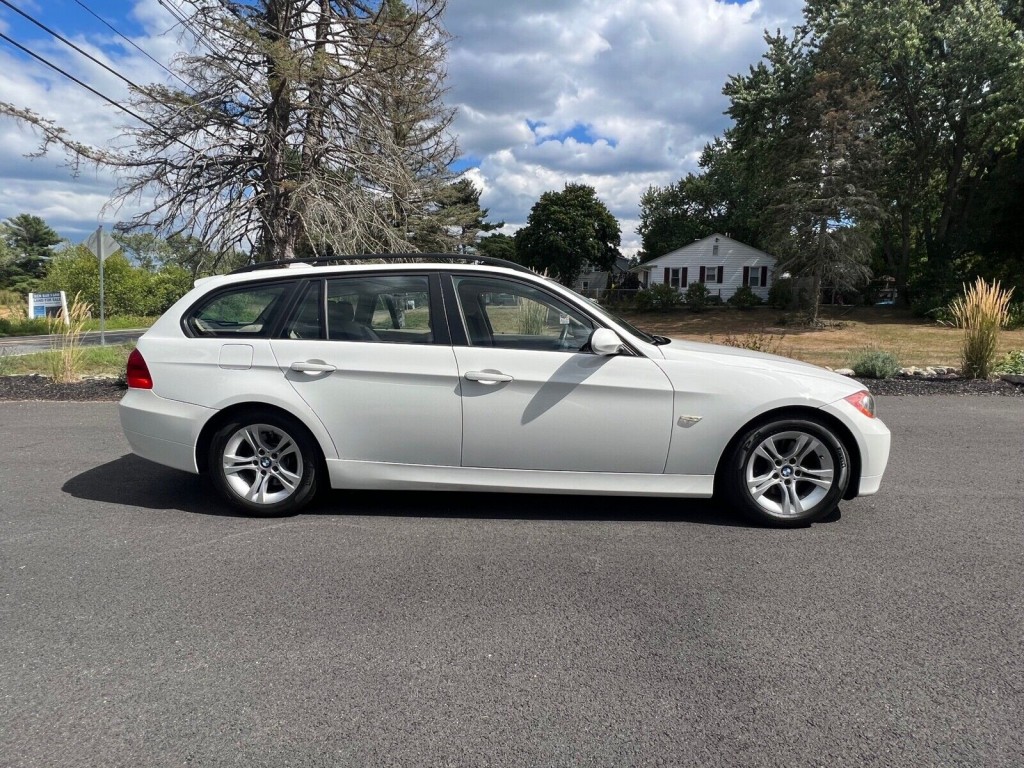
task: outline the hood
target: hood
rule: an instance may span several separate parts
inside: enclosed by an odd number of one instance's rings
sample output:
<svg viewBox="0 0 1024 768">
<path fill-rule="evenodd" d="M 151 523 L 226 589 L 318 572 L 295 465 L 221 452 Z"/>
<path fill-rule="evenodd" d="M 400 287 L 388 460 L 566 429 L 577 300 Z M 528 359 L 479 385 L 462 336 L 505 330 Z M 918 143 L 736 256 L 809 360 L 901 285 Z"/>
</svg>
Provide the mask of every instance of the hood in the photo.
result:
<svg viewBox="0 0 1024 768">
<path fill-rule="evenodd" d="M 675 339 L 669 344 L 661 345 L 657 348 L 668 361 L 674 360 L 685 361 L 698 354 L 706 360 L 713 359 L 719 364 L 739 368 L 748 368 L 762 371 L 769 370 L 783 374 L 810 377 L 848 388 L 851 393 L 865 388 L 854 379 L 833 372 L 819 366 L 785 357 L 729 346 Z"/>
</svg>

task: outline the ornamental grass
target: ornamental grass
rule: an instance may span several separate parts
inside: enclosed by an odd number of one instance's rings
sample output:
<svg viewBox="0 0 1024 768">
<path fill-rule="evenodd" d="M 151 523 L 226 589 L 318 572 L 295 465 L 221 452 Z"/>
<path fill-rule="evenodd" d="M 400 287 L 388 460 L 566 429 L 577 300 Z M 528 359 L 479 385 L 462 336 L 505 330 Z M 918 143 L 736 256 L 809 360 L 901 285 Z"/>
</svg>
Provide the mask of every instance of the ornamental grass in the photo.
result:
<svg viewBox="0 0 1024 768">
<path fill-rule="evenodd" d="M 961 356 L 962 376 L 979 379 L 988 378 L 992 372 L 1000 330 L 1009 320 L 1008 306 L 1014 289 L 1003 290 L 997 280 L 990 284 L 979 277 L 971 287 L 964 284 L 964 295 L 955 299 L 949 307 L 958 327 L 963 329 Z"/>
</svg>

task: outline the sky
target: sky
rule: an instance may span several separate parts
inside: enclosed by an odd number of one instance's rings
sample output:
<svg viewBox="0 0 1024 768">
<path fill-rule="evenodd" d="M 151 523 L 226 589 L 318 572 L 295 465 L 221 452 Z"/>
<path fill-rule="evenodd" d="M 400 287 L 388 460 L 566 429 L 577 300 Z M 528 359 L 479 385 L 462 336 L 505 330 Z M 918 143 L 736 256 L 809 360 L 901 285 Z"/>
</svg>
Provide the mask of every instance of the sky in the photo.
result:
<svg viewBox="0 0 1024 768">
<path fill-rule="evenodd" d="M 444 23 L 453 38 L 449 47 L 446 104 L 458 110 L 453 127 L 461 152 L 456 168 L 475 182 L 491 221 L 505 221 L 508 235 L 525 224 L 531 208 L 544 192 L 562 190 L 567 183 L 589 184 L 620 222 L 624 254 L 638 251 L 639 202 L 646 188 L 672 184 L 696 169 L 702 147 L 729 126 L 722 89 L 729 75 L 746 72 L 765 53 L 764 30 L 789 30 L 801 20 L 802 0 L 449 0 Z M 167 7 L 183 0 L 0 0 L 0 31 L 116 101 L 123 101 L 128 86 L 16 13 L 10 6 L 20 9 L 139 84 L 172 79 L 161 66 L 189 44 Z M 79 243 L 101 223 L 107 228 L 129 217 L 137 203 L 116 210 L 106 207 L 117 181 L 107 173 L 82 166 L 75 175 L 60 151 L 33 160 L 24 156 L 37 150 L 39 137 L 19 122 L 0 117 L 0 220 L 25 212 L 41 216 L 65 238 Z M 99 146 L 119 146 L 121 128 L 131 117 L 0 39 L 0 100 L 27 107 L 67 128 L 72 137 Z"/>
</svg>

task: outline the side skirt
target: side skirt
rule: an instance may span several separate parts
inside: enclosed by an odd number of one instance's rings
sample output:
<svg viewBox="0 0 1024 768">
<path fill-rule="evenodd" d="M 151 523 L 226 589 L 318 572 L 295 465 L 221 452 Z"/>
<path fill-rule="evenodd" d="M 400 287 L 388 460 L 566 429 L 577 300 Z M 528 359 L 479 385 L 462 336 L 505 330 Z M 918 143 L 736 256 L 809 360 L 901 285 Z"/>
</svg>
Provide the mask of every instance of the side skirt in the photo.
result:
<svg viewBox="0 0 1024 768">
<path fill-rule="evenodd" d="M 709 497 L 713 494 L 714 475 L 681 475 L 525 470 L 380 463 L 343 460 L 328 460 L 327 465 L 332 488 L 395 490 L 480 491 L 561 494 L 697 497 Z"/>
</svg>

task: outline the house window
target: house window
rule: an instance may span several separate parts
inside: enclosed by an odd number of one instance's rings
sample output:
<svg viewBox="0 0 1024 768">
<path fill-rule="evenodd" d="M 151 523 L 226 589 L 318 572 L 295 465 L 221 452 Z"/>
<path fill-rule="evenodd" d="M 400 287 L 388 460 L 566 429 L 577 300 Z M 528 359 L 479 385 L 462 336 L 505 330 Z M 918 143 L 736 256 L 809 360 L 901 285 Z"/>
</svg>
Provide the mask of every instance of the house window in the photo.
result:
<svg viewBox="0 0 1024 768">
<path fill-rule="evenodd" d="M 701 267 L 701 281 L 707 284 L 720 284 L 724 282 L 724 266 L 718 266 L 716 267 Z"/>
<path fill-rule="evenodd" d="M 589 281 L 587 280 L 583 280 L 582 283 L 582 290 L 585 290 L 583 291 L 589 290 Z"/>
<path fill-rule="evenodd" d="M 766 287 L 768 278 L 768 270 L 767 266 L 757 267 L 743 266 L 743 284 L 752 288 Z"/>
<path fill-rule="evenodd" d="M 716 257 L 719 255 L 719 245 L 714 243 L 713 247 L 713 251 L 712 255 Z"/>
</svg>

